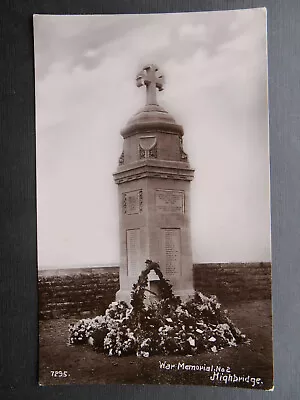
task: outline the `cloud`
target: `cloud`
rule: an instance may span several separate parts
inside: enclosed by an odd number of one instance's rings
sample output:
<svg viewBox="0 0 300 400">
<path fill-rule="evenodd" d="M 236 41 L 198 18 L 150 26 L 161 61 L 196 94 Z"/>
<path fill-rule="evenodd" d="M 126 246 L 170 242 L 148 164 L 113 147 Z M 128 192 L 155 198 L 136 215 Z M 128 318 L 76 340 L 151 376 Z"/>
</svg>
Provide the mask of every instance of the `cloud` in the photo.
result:
<svg viewBox="0 0 300 400">
<path fill-rule="evenodd" d="M 34 18 L 35 46 L 35 54 L 39 61 L 36 65 L 36 75 L 38 79 L 42 79 L 48 74 L 50 66 L 54 63 L 61 62 L 71 71 L 76 66 L 85 66 L 89 69 L 89 62 L 92 57 L 85 57 L 88 51 L 96 55 L 101 54 L 100 50 L 104 46 L 108 47 L 116 41 L 125 36 L 129 32 L 133 32 L 142 22 L 132 16 L 123 16 L 121 20 L 117 17 L 109 15 L 103 16 L 55 16 L 39 15 Z"/>
<path fill-rule="evenodd" d="M 202 40 L 206 39 L 207 30 L 205 26 L 202 24 L 200 24 L 194 25 L 188 24 L 181 26 L 179 30 L 179 36 L 183 38 L 189 37 L 196 38 L 196 39 L 201 38 Z"/>
<path fill-rule="evenodd" d="M 266 90 L 265 25 L 261 12 L 243 12 L 203 13 L 178 15 L 45 17 L 35 20 L 36 63 L 38 212 L 39 264 L 54 266 L 117 262 L 119 258 L 118 239 L 118 209 L 117 188 L 112 179 L 122 147 L 120 132 L 128 120 L 145 103 L 145 90 L 135 86 L 135 74 L 145 62 L 157 62 L 166 77 L 166 89 L 159 94 L 159 101 L 185 127 L 184 146 L 196 171 L 195 179 L 192 183 L 192 232 L 194 261 L 200 262 L 269 260 L 270 256 L 270 234 Z"/>
</svg>

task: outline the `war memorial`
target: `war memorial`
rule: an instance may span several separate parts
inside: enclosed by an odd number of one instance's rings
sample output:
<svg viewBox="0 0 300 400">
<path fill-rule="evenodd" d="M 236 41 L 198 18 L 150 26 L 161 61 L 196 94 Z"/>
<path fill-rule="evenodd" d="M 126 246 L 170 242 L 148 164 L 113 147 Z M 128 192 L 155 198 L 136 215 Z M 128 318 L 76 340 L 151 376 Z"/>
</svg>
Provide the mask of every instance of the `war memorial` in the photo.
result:
<svg viewBox="0 0 300 400">
<path fill-rule="evenodd" d="M 114 178 L 119 190 L 120 242 L 121 255 L 120 266 L 120 289 L 117 294 L 117 299 L 129 301 L 132 284 L 137 280 L 146 259 L 158 262 L 163 273 L 173 286 L 174 293 L 182 298 L 186 298 L 194 293 L 193 284 L 193 269 L 190 224 L 190 185 L 194 175 L 194 171 L 189 164 L 188 157 L 183 148 L 183 139 L 184 131 L 182 126 L 178 125 L 172 116 L 157 103 L 157 91 L 164 90 L 164 77 L 156 65 L 152 64 L 145 66 L 137 76 L 136 83 L 138 87 L 146 87 L 146 105 L 131 118 L 120 134 L 124 137 L 123 151 L 119 160 L 119 166 Z M 157 275 L 152 273 L 149 278 L 149 290 L 153 292 L 155 288 Z"/>
<path fill-rule="evenodd" d="M 262 10 L 252 13 L 224 14 L 224 32 L 220 28 L 219 14 L 203 15 L 142 16 L 98 18 L 80 17 L 76 23 L 90 39 L 101 28 L 112 36 L 107 46 L 95 39 L 95 49 L 88 48 L 91 41 L 84 42 L 86 47 L 78 50 L 83 63 L 76 67 L 59 84 L 55 91 L 55 107 L 50 108 L 49 94 L 55 74 L 64 74 L 59 65 L 44 72 L 46 79 L 37 75 L 38 167 L 39 266 L 38 275 L 39 307 L 39 384 L 44 385 L 67 384 L 155 384 L 227 386 L 271 390 L 273 383 L 271 284 L 271 265 L 269 255 L 268 196 L 267 107 L 257 112 L 258 104 L 265 94 L 265 86 L 259 85 L 263 77 L 265 33 Z M 144 33 L 144 25 L 136 22 L 142 19 L 153 34 L 165 26 L 158 21 L 164 20 L 169 33 L 156 49 L 150 50 L 145 36 L 129 55 L 123 50 L 122 35 L 115 37 L 115 28 L 125 29 L 131 38 L 131 24 Z M 254 42 L 250 66 L 239 57 L 242 46 L 236 47 L 230 38 L 244 41 L 238 22 L 240 17 Z M 228 47 L 210 41 L 214 34 L 209 30 L 228 34 L 224 39 Z M 43 66 L 40 46 L 37 50 L 37 70 Z M 48 23 L 46 17 L 35 32 Z M 232 67 L 230 71 L 224 68 L 226 60 Z M 73 67 L 66 61 L 66 71 Z M 59 26 L 63 19 L 54 19 Z M 63 49 L 67 42 L 59 41 Z M 201 38 L 201 44 L 192 38 Z"/>
</svg>

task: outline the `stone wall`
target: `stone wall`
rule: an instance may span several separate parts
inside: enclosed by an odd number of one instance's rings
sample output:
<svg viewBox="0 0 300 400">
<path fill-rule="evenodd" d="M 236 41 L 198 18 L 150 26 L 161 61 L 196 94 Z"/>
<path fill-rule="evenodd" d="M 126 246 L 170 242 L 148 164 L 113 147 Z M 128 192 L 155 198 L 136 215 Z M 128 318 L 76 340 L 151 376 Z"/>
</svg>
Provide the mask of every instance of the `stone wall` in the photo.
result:
<svg viewBox="0 0 300 400">
<path fill-rule="evenodd" d="M 48 319 L 74 316 L 79 317 L 88 317 L 103 314 L 108 305 L 115 299 L 115 294 L 119 287 L 119 268 L 96 268 L 66 269 L 51 271 L 40 271 L 38 279 L 39 305 L 39 312 L 40 318 Z"/>
<path fill-rule="evenodd" d="M 119 275 L 117 266 L 107 268 L 66 269 L 51 271 L 40 271 L 38 281 L 40 318 L 83 317 L 95 316 L 102 314 L 110 303 L 115 300 L 115 294 L 119 287 Z M 234 264 L 194 264 L 194 281 L 195 289 L 207 295 L 215 294 L 221 302 L 226 304 L 238 301 L 247 301 L 271 298 L 271 263 L 259 263 L 245 264 L 238 263 Z"/>
<path fill-rule="evenodd" d="M 194 283 L 195 289 L 200 291 L 207 295 L 215 294 L 222 303 L 230 303 L 238 301 L 246 301 L 267 299 L 271 298 L 271 263 L 237 263 L 223 264 L 219 263 L 217 264 L 198 264 L 194 265 Z"/>
</svg>

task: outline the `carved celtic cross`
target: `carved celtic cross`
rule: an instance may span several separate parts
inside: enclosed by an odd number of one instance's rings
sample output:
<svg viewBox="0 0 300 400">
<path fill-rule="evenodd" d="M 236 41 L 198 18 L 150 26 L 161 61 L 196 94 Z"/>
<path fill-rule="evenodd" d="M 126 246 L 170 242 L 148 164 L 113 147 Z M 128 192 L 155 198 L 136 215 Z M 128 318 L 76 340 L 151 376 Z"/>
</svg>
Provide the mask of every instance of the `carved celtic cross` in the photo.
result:
<svg viewBox="0 0 300 400">
<path fill-rule="evenodd" d="M 153 104 L 157 104 L 156 95 L 156 88 L 160 91 L 163 90 L 164 78 L 155 64 L 149 64 L 144 67 L 141 72 L 137 75 L 136 82 L 137 86 L 140 87 L 144 85 L 146 86 L 146 91 L 147 97 L 146 104 L 148 105 Z"/>
</svg>

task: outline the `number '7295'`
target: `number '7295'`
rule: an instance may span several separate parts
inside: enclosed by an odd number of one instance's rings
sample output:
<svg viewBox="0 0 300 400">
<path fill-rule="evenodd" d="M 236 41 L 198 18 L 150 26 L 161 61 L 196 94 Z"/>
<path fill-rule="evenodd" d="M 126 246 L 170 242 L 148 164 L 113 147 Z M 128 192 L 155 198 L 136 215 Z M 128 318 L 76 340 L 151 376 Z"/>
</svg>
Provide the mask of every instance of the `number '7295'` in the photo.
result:
<svg viewBox="0 0 300 400">
<path fill-rule="evenodd" d="M 54 370 L 56 371 L 51 371 L 51 376 L 57 378 L 65 378 L 69 376 L 68 371 Z"/>
</svg>

